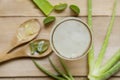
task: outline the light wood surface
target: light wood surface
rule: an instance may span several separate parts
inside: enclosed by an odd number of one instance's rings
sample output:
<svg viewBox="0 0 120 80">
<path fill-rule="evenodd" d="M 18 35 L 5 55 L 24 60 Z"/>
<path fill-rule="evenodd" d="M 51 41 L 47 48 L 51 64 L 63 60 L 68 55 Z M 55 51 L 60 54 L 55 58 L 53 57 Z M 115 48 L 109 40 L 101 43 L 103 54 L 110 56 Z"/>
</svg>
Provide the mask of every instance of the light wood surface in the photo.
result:
<svg viewBox="0 0 120 80">
<path fill-rule="evenodd" d="M 0 80 L 55 80 L 48 77 L 38 77 L 36 78 L 0 78 Z M 75 80 L 89 80 L 85 77 L 75 77 Z M 108 80 L 119 80 L 119 77 L 113 77 Z"/>
<path fill-rule="evenodd" d="M 44 16 L 35 5 L 34 6 L 32 0 L 0 0 L 0 16 Z M 93 15 L 96 16 L 108 16 L 108 15 L 110 16 L 111 15 L 111 11 L 113 6 L 114 0 L 93 0 Z M 86 16 L 87 14 L 87 0 L 49 0 L 53 5 L 61 3 L 67 3 L 68 5 L 73 4 L 75 4 L 80 7 L 80 16 Z M 62 13 L 58 13 L 56 14 L 57 13 L 53 11 L 51 15 L 56 16 L 68 16 L 72 15 L 70 10 L 69 7 L 69 5 L 66 10 Z M 118 4 L 119 4 L 117 7 L 117 15 L 120 16 L 120 0 L 118 0 Z"/>
<path fill-rule="evenodd" d="M 17 59 L 19 60 L 14 60 L 1 65 L 0 70 L 1 73 L 0 74 L 1 77 L 6 76 L 12 77 L 17 76 L 46 76 L 43 73 L 38 71 L 35 67 L 31 61 L 31 59 Z M 42 21 L 44 17 L 39 18 L 37 17 L 10 17 L 8 18 L 0 18 L 1 29 L 0 34 L 1 38 L 0 41 L 1 45 L 0 46 L 0 50 L 1 52 L 4 51 L 5 48 L 10 45 L 10 42 L 12 42 L 12 38 L 15 31 L 19 24 L 24 21 L 28 19 L 35 18 L 39 19 L 42 25 Z M 109 23 L 110 17 L 93 17 L 93 28 L 94 38 L 95 46 L 95 50 L 96 56 L 98 52 L 103 41 L 107 28 Z M 114 26 L 110 40 L 107 52 L 105 53 L 107 53 L 105 57 L 105 62 L 119 47 L 120 49 L 120 42 L 119 44 L 120 39 L 119 34 L 120 34 L 119 30 L 120 30 L 119 24 L 120 26 L 119 20 L 120 22 L 120 17 L 116 17 L 115 25 Z M 67 61 L 68 66 L 70 69 L 70 70 L 74 76 L 86 76 L 88 68 L 87 67 L 87 62 L 86 58 L 83 58 L 83 59 L 72 62 Z M 43 25 L 42 28 L 42 29 L 40 33 L 38 38 L 43 36 L 45 35 L 49 37 L 49 33 L 50 33 L 52 26 L 53 28 L 54 22 L 52 25 L 44 27 Z M 47 58 L 39 60 L 38 60 L 40 64 L 44 66 L 49 70 L 54 72 L 52 68 L 51 68 L 47 59 Z M 58 61 L 56 55 L 53 53 L 51 56 L 55 62 L 56 64 Z M 65 17 L 58 17 L 56 21 L 57 22 L 63 18 Z M 78 17 L 80 18 L 86 22 L 86 17 Z M 72 64 L 70 67 L 69 64 Z M 120 74 L 117 74 L 117 76 L 120 75 Z M 9 24 L 9 27 L 5 27 L 8 26 Z M 25 64 L 24 66 L 22 65 Z"/>
<path fill-rule="evenodd" d="M 13 38 L 16 31 L 20 24 L 29 19 L 39 19 L 40 22 L 42 26 L 41 31 L 38 38 L 42 38 L 46 37 L 49 38 L 49 36 L 51 29 L 55 23 L 64 18 L 72 15 L 70 12 L 69 8 L 67 8 L 64 12 L 57 14 L 59 13 L 53 12 L 51 15 L 57 16 L 55 22 L 49 26 L 44 26 L 42 21 L 46 17 L 42 17 L 44 16 L 39 9 L 38 10 L 34 4 L 33 6 L 32 0 L 0 0 L 0 54 L 2 54 L 4 50 L 12 44 Z M 45 80 L 53 80 L 45 76 L 46 75 L 41 72 L 35 67 L 30 58 L 22 58 L 24 59 L 20 59 L 12 60 L 8 62 L 1 64 L 0 65 L 0 80 Z M 112 6 L 114 1 L 114 0 L 93 0 L 93 17 L 93 27 L 94 38 L 95 48 L 95 55 L 97 56 L 98 53 L 102 44 L 110 19 L 110 17 L 107 17 L 111 15 Z M 113 28 L 112 34 L 110 38 L 109 45 L 104 59 L 104 63 L 115 53 L 118 48 L 120 48 L 120 42 L 119 44 L 120 38 L 120 13 L 120 0 L 118 0 L 117 12 L 117 16 L 115 22 L 115 24 Z M 82 76 L 86 76 L 88 72 L 87 61 L 87 57 L 84 57 L 83 59 L 72 62 L 68 61 L 65 61 L 72 74 L 75 76 L 77 76 L 76 80 L 86 80 L 86 77 L 82 77 Z M 65 2 L 69 4 L 74 4 L 78 5 L 81 9 L 80 18 L 86 23 L 87 17 L 81 17 L 82 16 L 86 16 L 87 14 L 87 0 L 49 0 L 52 4 L 56 4 L 60 2 L 64 3 Z M 48 69 L 49 71 L 55 72 L 50 65 L 48 61 L 47 57 L 42 59 L 37 59 L 38 63 L 39 63 Z M 50 55 L 49 55 L 55 63 L 56 64 L 61 68 L 60 63 L 59 65 L 58 57 L 53 53 Z M 119 80 L 120 78 L 120 72 L 119 72 L 112 78 L 109 80 Z"/>
</svg>

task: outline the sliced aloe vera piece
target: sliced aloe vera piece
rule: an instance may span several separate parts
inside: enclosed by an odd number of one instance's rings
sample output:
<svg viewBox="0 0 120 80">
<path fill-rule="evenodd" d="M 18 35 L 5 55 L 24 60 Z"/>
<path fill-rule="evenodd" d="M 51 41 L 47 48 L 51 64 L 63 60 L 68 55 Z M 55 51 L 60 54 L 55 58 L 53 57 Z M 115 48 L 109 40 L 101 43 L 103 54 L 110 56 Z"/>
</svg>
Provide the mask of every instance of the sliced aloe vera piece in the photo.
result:
<svg viewBox="0 0 120 80">
<path fill-rule="evenodd" d="M 55 5 L 54 9 L 57 11 L 62 11 L 66 9 L 67 8 L 67 4 L 65 3 L 61 4 Z"/>
<path fill-rule="evenodd" d="M 46 0 L 33 0 L 33 1 L 39 8 L 43 13 L 47 16 L 51 13 L 54 8 L 55 7 Z"/>
<path fill-rule="evenodd" d="M 47 41 L 41 41 L 38 43 L 37 52 L 40 54 L 44 52 L 48 49 L 49 45 Z"/>
<path fill-rule="evenodd" d="M 43 22 L 44 24 L 48 24 L 54 21 L 55 21 L 56 18 L 54 16 L 50 16 L 46 18 L 45 18 Z"/>
<path fill-rule="evenodd" d="M 70 9 L 77 15 L 79 15 L 80 11 L 79 7 L 75 5 L 70 5 Z"/>
</svg>

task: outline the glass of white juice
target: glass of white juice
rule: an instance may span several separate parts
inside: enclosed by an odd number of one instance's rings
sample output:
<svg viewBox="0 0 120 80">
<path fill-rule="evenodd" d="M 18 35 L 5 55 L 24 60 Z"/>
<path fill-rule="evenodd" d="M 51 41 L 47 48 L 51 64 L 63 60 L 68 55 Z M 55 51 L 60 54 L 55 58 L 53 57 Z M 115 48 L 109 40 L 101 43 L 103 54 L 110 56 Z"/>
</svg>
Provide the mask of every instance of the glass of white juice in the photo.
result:
<svg viewBox="0 0 120 80">
<path fill-rule="evenodd" d="M 90 29 L 87 24 L 86 24 L 78 18 L 70 17 L 68 18 L 66 18 L 61 21 L 54 26 L 51 32 L 50 39 L 50 44 L 54 52 L 60 57 L 67 60 L 75 60 L 80 58 L 87 54 L 91 46 L 92 42 L 92 34 Z"/>
</svg>

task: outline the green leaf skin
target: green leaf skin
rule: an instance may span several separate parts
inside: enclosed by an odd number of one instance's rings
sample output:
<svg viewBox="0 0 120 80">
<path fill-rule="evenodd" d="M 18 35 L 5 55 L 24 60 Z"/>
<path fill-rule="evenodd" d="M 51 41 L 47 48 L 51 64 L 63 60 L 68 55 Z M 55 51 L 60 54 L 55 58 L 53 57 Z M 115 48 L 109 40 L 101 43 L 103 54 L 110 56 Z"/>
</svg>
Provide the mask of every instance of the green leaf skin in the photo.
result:
<svg viewBox="0 0 120 80">
<path fill-rule="evenodd" d="M 61 64 L 67 74 L 71 79 L 71 80 L 75 80 L 74 79 L 72 75 L 69 71 L 63 60 L 60 58 L 59 59 Z"/>
<path fill-rule="evenodd" d="M 92 43 L 92 46 L 89 52 L 88 53 L 88 60 L 89 70 L 89 74 L 91 74 L 94 68 L 95 61 L 94 58 L 95 60 L 94 53 L 94 43 Z M 88 24 L 91 29 L 92 29 L 92 0 L 88 0 Z"/>
<path fill-rule="evenodd" d="M 100 74 L 99 76 L 93 75 L 90 77 L 90 80 L 106 80 L 111 76 L 119 71 L 120 71 L 120 62 L 117 63 L 110 69 L 104 73 Z"/>
<path fill-rule="evenodd" d="M 109 69 L 113 67 L 116 63 L 120 61 L 120 48 L 108 61 L 104 66 L 100 69 L 99 74 L 101 74 L 108 71 Z"/>
<path fill-rule="evenodd" d="M 56 18 L 54 16 L 50 16 L 46 18 L 45 18 L 43 22 L 45 25 L 50 23 L 54 21 L 55 21 Z"/>
<path fill-rule="evenodd" d="M 66 80 L 66 79 L 59 77 L 56 75 L 55 75 L 52 73 L 48 71 L 37 63 L 35 60 L 32 60 L 35 65 L 39 70 L 43 72 L 49 76 L 50 76 L 55 79 L 58 80 Z"/>
<path fill-rule="evenodd" d="M 113 9 L 112 13 L 112 17 L 109 25 L 108 28 L 105 39 L 104 40 L 103 44 L 97 59 L 94 66 L 93 62 L 96 60 L 93 60 L 94 56 L 93 54 L 88 54 L 89 68 L 89 74 L 88 76 L 89 80 L 106 80 L 111 76 L 120 70 L 120 61 L 119 63 L 120 57 L 120 49 L 114 54 L 116 55 L 113 55 L 107 63 L 107 64 L 101 67 L 101 66 L 103 59 L 105 53 L 108 45 L 109 39 L 112 29 L 115 19 L 116 9 L 117 4 L 117 0 L 115 0 Z M 92 18 L 91 13 L 92 9 L 89 9 L 88 12 L 88 23 L 90 27 L 92 27 L 92 23 L 91 23 L 92 21 L 90 20 L 92 20 L 91 16 Z M 91 0 L 88 0 L 88 4 L 89 8 L 93 5 L 91 5 Z M 91 52 L 93 52 L 92 50 Z"/>
<path fill-rule="evenodd" d="M 33 1 L 39 8 L 43 13 L 47 16 L 51 13 L 54 8 L 54 6 L 47 1 L 49 0 L 33 0 Z"/>
<path fill-rule="evenodd" d="M 92 46 L 89 52 L 88 53 L 88 62 L 89 70 L 89 74 L 91 74 L 93 72 L 95 63 L 94 48 L 93 44 L 92 42 Z"/>
<path fill-rule="evenodd" d="M 79 7 L 75 5 L 70 5 L 70 9 L 77 15 L 79 15 L 80 11 Z"/>
<path fill-rule="evenodd" d="M 56 11 L 62 11 L 66 9 L 67 8 L 67 4 L 65 3 L 63 4 L 55 5 L 54 8 Z"/>
<path fill-rule="evenodd" d="M 55 71 L 68 80 L 71 80 L 67 75 L 62 72 L 55 66 L 50 58 L 49 57 L 49 61 L 52 66 L 53 67 Z"/>
<path fill-rule="evenodd" d="M 92 28 L 92 0 L 88 0 L 88 21 L 87 19 L 89 27 Z"/>
<path fill-rule="evenodd" d="M 120 62 L 116 63 L 113 67 L 103 74 L 100 75 L 101 80 L 105 80 L 109 78 L 111 76 L 119 71 L 120 71 Z"/>
<path fill-rule="evenodd" d="M 96 62 L 95 67 L 96 71 L 95 69 L 96 73 L 94 74 L 96 74 L 100 67 L 103 60 L 104 56 L 105 53 L 108 45 L 110 35 L 114 24 L 115 19 L 116 9 L 117 0 L 115 0 L 115 1 L 112 13 L 112 17 L 109 25 L 108 28 L 104 41 L 101 49 L 97 59 Z"/>
</svg>

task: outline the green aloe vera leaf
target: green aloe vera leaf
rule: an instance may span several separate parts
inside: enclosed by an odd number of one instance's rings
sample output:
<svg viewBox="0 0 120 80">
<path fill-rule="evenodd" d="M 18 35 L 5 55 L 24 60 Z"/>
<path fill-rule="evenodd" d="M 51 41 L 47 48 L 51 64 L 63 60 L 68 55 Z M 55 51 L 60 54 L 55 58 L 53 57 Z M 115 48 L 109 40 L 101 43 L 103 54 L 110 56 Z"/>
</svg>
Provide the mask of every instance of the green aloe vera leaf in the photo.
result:
<svg viewBox="0 0 120 80">
<path fill-rule="evenodd" d="M 120 62 L 117 62 L 116 64 L 107 71 L 104 73 L 97 75 L 91 75 L 87 76 L 89 77 L 89 80 L 106 80 L 114 74 L 118 72 L 119 70 L 120 72 Z"/>
<path fill-rule="evenodd" d="M 49 0 L 33 0 L 33 1 L 39 8 L 43 13 L 47 16 L 51 13 L 54 8 L 55 7 L 51 4 L 49 4 L 51 3 L 47 1 Z"/>
<path fill-rule="evenodd" d="M 43 72 L 49 76 L 50 76 L 55 79 L 58 80 L 66 80 L 66 79 L 59 77 L 56 75 L 48 71 L 40 65 L 34 60 L 32 60 L 35 65 L 39 70 Z"/>
<path fill-rule="evenodd" d="M 47 41 L 41 41 L 38 43 L 37 52 L 40 54 L 44 52 L 48 49 L 49 45 Z"/>
<path fill-rule="evenodd" d="M 69 76 L 71 80 L 75 80 L 74 79 L 72 75 L 69 71 L 63 60 L 60 58 L 59 59 L 61 64 L 68 76 Z"/>
<path fill-rule="evenodd" d="M 117 7 L 116 3 L 117 5 L 117 0 L 115 0 L 115 1 L 112 13 L 112 17 L 110 22 L 108 28 L 104 41 L 101 48 L 100 52 L 96 61 L 95 67 L 96 71 L 96 73 L 99 69 L 103 60 L 104 56 L 105 53 L 108 45 L 110 35 L 114 24 L 116 11 L 116 5 Z"/>
<path fill-rule="evenodd" d="M 118 72 L 120 69 L 120 62 L 117 62 L 114 66 L 104 73 L 101 74 L 97 76 L 95 75 L 96 76 L 93 75 L 94 80 L 106 80 L 114 74 Z M 92 80 L 92 79 L 91 78 L 91 80 Z"/>
<path fill-rule="evenodd" d="M 108 61 L 106 65 L 101 68 L 100 67 L 102 61 L 107 47 L 111 31 L 112 31 L 113 24 L 115 19 L 116 8 L 117 0 L 115 0 L 115 1 L 113 9 L 112 17 L 110 22 L 109 27 L 107 31 L 106 37 L 102 46 L 100 53 L 103 53 L 98 55 L 100 56 L 98 56 L 95 66 L 94 64 L 92 66 L 93 61 L 94 63 L 93 57 L 94 57 L 93 54 L 88 54 L 89 68 L 90 68 L 89 71 L 89 75 L 88 76 L 89 80 L 106 80 L 107 79 L 114 74 L 120 70 L 120 66 L 119 57 L 120 59 L 119 54 L 120 56 L 119 49 L 114 56 Z M 91 13 L 89 15 L 89 12 L 93 12 L 92 11 L 92 9 L 89 9 L 88 12 L 88 22 L 89 26 L 92 27 L 91 24 L 92 26 L 91 19 L 92 21 L 91 14 Z M 91 0 L 88 0 L 88 7 L 93 6 L 91 4 Z M 92 72 L 90 72 L 91 70 L 91 66 L 92 68 Z"/>
<path fill-rule="evenodd" d="M 77 15 L 79 15 L 80 11 L 79 7 L 75 5 L 71 4 L 73 5 L 70 5 L 70 9 Z"/>
<path fill-rule="evenodd" d="M 120 49 L 107 61 L 109 62 L 105 62 L 107 63 L 100 69 L 99 74 L 105 73 L 106 72 L 111 68 L 118 62 L 120 61 Z"/>
<path fill-rule="evenodd" d="M 61 4 L 63 3 L 56 5 L 55 4 L 54 9 L 57 11 L 62 11 L 66 9 L 67 8 L 67 4 L 65 3 Z"/>
<path fill-rule="evenodd" d="M 45 25 L 50 23 L 54 21 L 55 21 L 56 18 L 53 16 L 48 16 L 50 17 L 46 17 L 43 22 Z"/>
<path fill-rule="evenodd" d="M 50 58 L 49 57 L 49 61 L 52 66 L 53 67 L 55 71 L 68 80 L 70 80 L 68 76 L 62 72 L 55 66 Z"/>
<path fill-rule="evenodd" d="M 120 62 L 117 63 L 110 69 L 99 77 L 103 77 L 104 79 L 105 80 L 109 78 L 111 76 L 119 71 L 120 71 Z M 102 78 L 102 80 L 103 80 L 103 79 Z"/>
<path fill-rule="evenodd" d="M 92 72 L 94 68 L 95 59 L 94 54 L 94 43 L 92 43 L 92 46 L 89 52 L 88 53 L 88 60 L 89 70 L 89 74 L 92 73 Z M 88 24 L 91 29 L 92 29 L 92 0 L 88 0 Z"/>
<path fill-rule="evenodd" d="M 87 19 L 89 27 L 92 28 L 92 0 L 88 0 L 88 21 Z"/>
<path fill-rule="evenodd" d="M 89 70 L 89 74 L 91 74 L 93 72 L 94 68 L 95 60 L 94 51 L 94 47 L 93 42 L 90 50 L 89 49 L 88 56 L 88 60 Z"/>
</svg>

